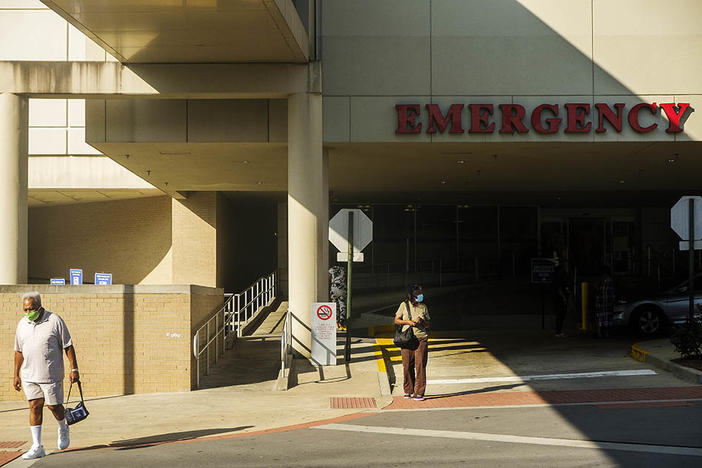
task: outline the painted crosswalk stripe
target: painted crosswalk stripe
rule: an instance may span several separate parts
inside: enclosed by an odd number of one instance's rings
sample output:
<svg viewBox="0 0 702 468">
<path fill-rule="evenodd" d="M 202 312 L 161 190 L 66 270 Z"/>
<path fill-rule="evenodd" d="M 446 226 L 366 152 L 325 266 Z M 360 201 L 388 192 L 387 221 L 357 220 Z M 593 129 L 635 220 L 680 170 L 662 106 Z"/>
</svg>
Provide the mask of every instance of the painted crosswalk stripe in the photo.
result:
<svg viewBox="0 0 702 468">
<path fill-rule="evenodd" d="M 702 448 L 643 444 L 604 442 L 598 442 L 586 440 L 551 438 L 520 436 L 484 433 L 402 428 L 398 427 L 387 427 L 346 424 L 330 424 L 311 428 L 319 430 L 330 430 L 393 435 L 431 437 L 453 439 L 484 441 L 536 445 L 609 450 L 672 455 L 681 455 L 702 457 Z"/>
<path fill-rule="evenodd" d="M 655 371 L 647 369 L 641 370 L 631 370 L 603 371 L 579 373 L 571 373 L 538 375 L 516 376 L 483 377 L 479 378 L 451 379 L 441 379 L 427 380 L 427 384 L 464 384 L 479 383 L 502 382 L 519 382 L 551 380 L 589 378 L 606 377 L 617 377 L 640 376 L 657 375 Z"/>
</svg>

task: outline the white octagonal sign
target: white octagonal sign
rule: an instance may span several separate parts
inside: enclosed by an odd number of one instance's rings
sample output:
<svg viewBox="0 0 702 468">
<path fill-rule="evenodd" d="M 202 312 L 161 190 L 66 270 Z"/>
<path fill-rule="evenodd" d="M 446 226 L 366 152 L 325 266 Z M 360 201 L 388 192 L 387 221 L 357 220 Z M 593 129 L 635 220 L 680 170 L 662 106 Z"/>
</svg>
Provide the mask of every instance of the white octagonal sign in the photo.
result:
<svg viewBox="0 0 702 468">
<path fill-rule="evenodd" d="M 355 253 L 362 251 L 372 240 L 373 222 L 359 209 L 341 209 L 329 222 L 329 240 L 339 251 L 348 253 L 349 213 L 353 212 L 353 248 Z"/>
<path fill-rule="evenodd" d="M 698 196 L 683 196 L 671 209 L 671 227 L 678 235 L 682 240 L 689 241 L 689 200 L 694 200 L 694 236 L 695 240 L 702 240 L 702 197 Z"/>
</svg>

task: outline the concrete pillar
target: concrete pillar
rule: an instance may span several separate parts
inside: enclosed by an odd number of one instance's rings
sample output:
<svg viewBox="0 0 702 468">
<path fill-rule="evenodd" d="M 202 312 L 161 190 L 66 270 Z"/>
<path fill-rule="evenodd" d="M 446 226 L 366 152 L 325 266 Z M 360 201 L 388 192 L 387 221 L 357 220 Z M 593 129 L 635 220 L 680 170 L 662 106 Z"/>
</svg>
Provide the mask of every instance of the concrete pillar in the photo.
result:
<svg viewBox="0 0 702 468">
<path fill-rule="evenodd" d="M 320 218 L 318 222 L 318 240 L 321 251 L 320 261 L 318 265 L 318 302 L 329 302 L 329 277 L 328 272 L 330 260 L 329 257 L 329 230 L 328 226 L 329 214 L 329 190 L 328 173 L 329 151 L 324 149 L 322 163 L 322 178 L 321 211 Z"/>
<path fill-rule="evenodd" d="M 28 172 L 28 109 L 27 99 L 14 94 L 0 93 L 0 250 L 0 284 L 27 284 L 28 246 L 28 208 L 27 204 Z"/>
<path fill-rule="evenodd" d="M 327 248 L 326 244 L 321 244 L 324 230 L 328 229 L 327 214 L 324 210 L 324 192 L 325 180 L 322 143 L 322 98 L 320 94 L 303 93 L 291 95 L 288 99 L 288 236 L 289 282 L 289 308 L 293 315 L 292 322 L 293 348 L 306 357 L 310 356 L 311 343 L 310 326 L 310 307 L 321 295 L 320 289 L 322 282 L 320 275 L 324 277 L 325 286 L 327 271 L 323 249 Z"/>
</svg>

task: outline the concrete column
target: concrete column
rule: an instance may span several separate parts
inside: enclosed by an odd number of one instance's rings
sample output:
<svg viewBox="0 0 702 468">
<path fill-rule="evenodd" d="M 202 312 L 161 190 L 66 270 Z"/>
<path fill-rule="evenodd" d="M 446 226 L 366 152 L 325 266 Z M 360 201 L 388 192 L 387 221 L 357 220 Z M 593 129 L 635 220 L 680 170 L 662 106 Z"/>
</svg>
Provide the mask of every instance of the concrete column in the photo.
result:
<svg viewBox="0 0 702 468">
<path fill-rule="evenodd" d="M 330 261 L 329 256 L 329 238 L 328 234 L 329 230 L 328 224 L 329 218 L 329 187 L 328 174 L 329 150 L 324 150 L 322 162 L 322 177 L 321 212 L 318 224 L 318 240 L 321 251 L 318 266 L 318 302 L 329 302 L 329 277 L 328 273 Z"/>
<path fill-rule="evenodd" d="M 327 229 L 327 214 L 324 210 L 324 171 L 322 141 L 322 98 L 320 94 L 304 93 L 291 95 L 288 99 L 288 238 L 289 282 L 289 308 L 293 315 L 292 322 L 293 348 L 306 357 L 310 356 L 311 343 L 310 326 L 310 305 L 320 297 L 321 274 L 326 284 L 326 269 L 322 252 L 326 245 L 321 245 L 322 229 Z"/>
<path fill-rule="evenodd" d="M 14 94 L 0 93 L 0 250 L 0 284 L 27 284 L 28 246 L 28 207 L 27 203 L 28 177 L 28 109 L 27 99 Z"/>
</svg>

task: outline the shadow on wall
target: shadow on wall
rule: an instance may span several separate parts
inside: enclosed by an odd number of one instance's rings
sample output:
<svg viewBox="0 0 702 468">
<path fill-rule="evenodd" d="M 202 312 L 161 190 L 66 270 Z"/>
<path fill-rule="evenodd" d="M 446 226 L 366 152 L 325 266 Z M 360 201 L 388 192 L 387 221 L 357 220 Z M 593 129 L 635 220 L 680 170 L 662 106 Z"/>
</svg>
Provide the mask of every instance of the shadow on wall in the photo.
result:
<svg viewBox="0 0 702 468">
<path fill-rule="evenodd" d="M 95 272 L 112 272 L 114 284 L 138 284 L 149 278 L 151 283 L 169 284 L 170 267 L 168 259 L 172 243 L 171 202 L 170 197 L 150 197 L 137 199 L 80 204 L 65 206 L 37 207 L 29 208 L 29 278 L 33 283 L 48 283 L 48 279 L 54 277 L 67 278 L 69 268 L 83 268 L 84 282 L 91 283 Z"/>
</svg>

